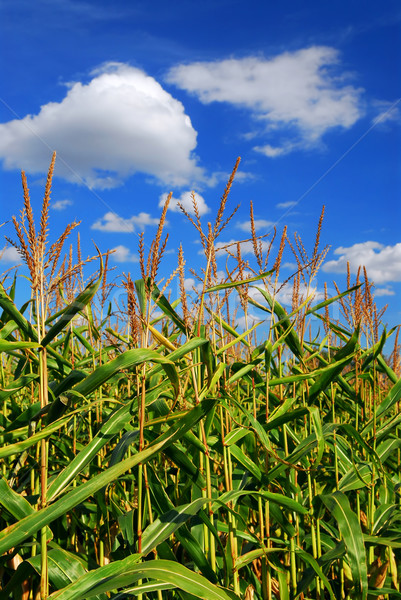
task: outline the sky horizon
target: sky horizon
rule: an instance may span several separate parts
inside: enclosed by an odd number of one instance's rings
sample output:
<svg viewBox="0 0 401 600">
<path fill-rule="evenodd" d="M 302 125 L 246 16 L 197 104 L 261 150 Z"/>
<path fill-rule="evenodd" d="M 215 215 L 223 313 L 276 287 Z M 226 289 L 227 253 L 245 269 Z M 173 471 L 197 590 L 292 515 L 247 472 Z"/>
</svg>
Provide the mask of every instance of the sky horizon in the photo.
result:
<svg viewBox="0 0 401 600">
<path fill-rule="evenodd" d="M 192 215 L 191 191 L 195 192 L 204 230 L 215 218 L 226 182 L 238 156 L 242 159 L 228 200 L 227 215 L 240 203 L 240 207 L 217 242 L 223 246 L 250 237 L 249 206 L 252 200 L 258 235 L 270 234 L 277 227 L 272 257 L 277 253 L 282 228 L 287 225 L 289 238 L 300 235 L 308 252 L 312 253 L 319 215 L 326 206 L 320 244 L 331 246 L 315 284 L 320 297 L 326 280 L 331 294 L 335 295 L 334 281 L 345 290 L 347 261 L 354 281 L 359 265 L 364 265 L 375 286 L 377 306 L 389 305 L 383 321 L 391 326 L 401 324 L 401 209 L 400 131 L 401 119 L 401 8 L 396 1 L 320 3 L 314 0 L 302 5 L 292 0 L 281 6 L 256 1 L 205 0 L 201 5 L 182 0 L 168 3 L 84 1 L 0 0 L 1 26 L 0 165 L 2 233 L 15 239 L 10 218 L 18 214 L 24 203 L 19 172 L 25 170 L 38 222 L 46 175 L 54 149 L 57 153 L 50 217 L 50 238 L 55 240 L 69 222 L 79 220 L 83 254 L 94 254 L 93 241 L 103 250 L 115 249 L 111 259 L 116 274 L 131 272 L 133 278 L 139 278 L 138 235 L 143 229 L 148 244 L 154 235 L 167 193 L 174 192 L 167 215 L 169 240 L 162 270 L 165 278 L 176 268 L 179 243 L 184 246 L 188 290 L 194 282 L 188 268 L 202 266 L 197 233 L 176 206 L 179 200 Z M 16 250 L 2 242 L 1 272 L 16 264 Z M 283 281 L 296 269 L 296 261 L 287 247 L 280 276 Z M 243 257 L 252 261 L 252 244 L 242 244 Z M 224 273 L 226 260 L 221 259 L 217 267 Z"/>
</svg>

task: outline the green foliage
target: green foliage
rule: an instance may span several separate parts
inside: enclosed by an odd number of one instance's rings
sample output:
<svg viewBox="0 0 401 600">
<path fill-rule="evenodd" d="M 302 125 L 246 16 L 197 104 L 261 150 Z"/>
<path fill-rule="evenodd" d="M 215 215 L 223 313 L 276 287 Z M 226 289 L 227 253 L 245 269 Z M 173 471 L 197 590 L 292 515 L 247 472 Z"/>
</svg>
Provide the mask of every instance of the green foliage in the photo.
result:
<svg viewBox="0 0 401 600">
<path fill-rule="evenodd" d="M 34 310 L 29 320 L 13 301 L 15 283 L 10 295 L 0 286 L 1 411 L 0 548 L 1 598 L 34 598 L 39 586 L 42 599 L 67 600 L 143 598 L 226 600 L 237 598 L 273 599 L 323 598 L 364 599 L 375 596 L 398 597 L 401 580 L 401 455 L 400 416 L 401 381 L 381 353 L 391 332 L 371 334 L 360 325 L 332 323 L 324 315 L 325 338 L 306 340 L 306 318 L 336 302 L 344 302 L 359 291 L 359 284 L 311 309 L 309 298 L 287 313 L 269 284 L 275 269 L 221 283 L 213 282 L 206 271 L 202 305 L 192 322 L 149 276 L 127 284 L 129 310 L 124 321 L 116 319 L 99 296 L 107 274 L 102 257 L 99 275 L 85 289 L 69 289 L 65 280 L 52 315 L 47 315 L 40 334 Z M 262 281 L 261 302 L 248 298 L 270 318 L 262 342 L 255 342 L 253 325 L 240 333 L 222 308 L 221 295 L 235 293 Z M 153 308 L 163 311 L 160 319 L 150 320 Z M 49 402 L 39 402 L 46 382 Z"/>
</svg>

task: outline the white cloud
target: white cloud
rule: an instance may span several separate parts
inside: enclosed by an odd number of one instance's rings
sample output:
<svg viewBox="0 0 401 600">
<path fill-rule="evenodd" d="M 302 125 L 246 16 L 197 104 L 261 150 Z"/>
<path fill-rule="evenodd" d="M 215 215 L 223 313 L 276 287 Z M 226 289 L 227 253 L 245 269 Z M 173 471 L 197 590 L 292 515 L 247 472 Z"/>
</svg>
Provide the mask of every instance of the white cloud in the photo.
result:
<svg viewBox="0 0 401 600">
<path fill-rule="evenodd" d="M 55 174 L 68 180 L 80 183 L 84 182 L 91 187 L 100 189 L 111 188 L 120 184 L 123 179 L 137 172 L 149 174 L 166 183 L 179 186 L 190 183 L 195 179 L 203 177 L 203 171 L 197 165 L 192 153 L 196 145 L 197 134 L 184 110 L 183 105 L 164 90 L 158 82 L 141 70 L 122 63 L 108 63 L 92 73 L 92 79 L 88 83 L 74 82 L 70 84 L 67 94 L 61 102 L 50 102 L 42 106 L 38 114 L 0 124 L 0 156 L 6 169 L 23 168 L 32 174 L 47 172 L 51 154 L 50 148 L 57 150 L 60 159 L 56 163 Z"/>
<path fill-rule="evenodd" d="M 111 211 L 106 213 L 103 217 L 92 224 L 91 229 L 93 229 L 108 232 L 112 232 L 131 233 L 138 230 L 142 231 L 147 225 L 158 225 L 160 219 L 156 218 L 152 218 L 148 213 L 142 212 L 127 219 L 121 217 Z"/>
<path fill-rule="evenodd" d="M 340 256 L 340 258 L 326 262 L 323 266 L 323 270 L 327 272 L 345 273 L 347 269 L 347 262 L 349 262 L 352 273 L 356 273 L 359 267 L 365 266 L 367 271 L 368 276 L 374 283 L 379 284 L 385 283 L 391 281 L 401 281 L 401 243 L 398 243 L 393 246 L 385 246 L 380 243 L 372 241 L 357 243 L 349 247 L 339 247 L 333 253 Z"/>
<path fill-rule="evenodd" d="M 200 292 L 201 291 L 203 287 L 203 283 L 193 278 L 185 278 L 184 283 L 184 289 L 188 292 L 193 292 L 195 287 L 195 291 Z"/>
<path fill-rule="evenodd" d="M 50 207 L 54 210 L 61 211 L 65 210 L 67 207 L 72 205 L 73 203 L 71 200 L 67 199 L 63 199 L 52 203 L 50 203 Z"/>
<path fill-rule="evenodd" d="M 209 187 L 214 187 L 220 183 L 227 183 L 231 173 L 224 171 L 216 171 L 209 176 L 205 176 L 201 183 L 205 183 Z M 235 183 L 242 183 L 257 180 L 257 175 L 251 172 L 247 171 L 237 170 L 235 177 Z"/>
<path fill-rule="evenodd" d="M 284 202 L 276 204 L 276 208 L 281 209 L 285 209 L 290 208 L 296 205 L 298 203 L 295 201 L 286 201 L 288 202 Z"/>
<path fill-rule="evenodd" d="M 255 227 L 255 231 L 259 231 L 265 229 L 269 229 L 274 226 L 274 222 L 263 219 L 255 219 L 254 222 Z M 251 233 L 251 220 L 243 222 L 238 222 L 236 226 L 244 231 Z"/>
<path fill-rule="evenodd" d="M 254 150 L 261 153 L 270 158 L 275 158 L 279 156 L 283 156 L 289 153 L 295 149 L 297 145 L 292 143 L 287 143 L 282 146 L 273 146 L 269 144 L 261 146 L 254 146 Z"/>
<path fill-rule="evenodd" d="M 176 212 L 180 212 L 180 209 L 178 205 L 178 201 L 182 205 L 189 214 L 194 215 L 194 210 L 191 191 L 186 191 L 181 194 L 179 198 L 172 197 L 169 206 L 169 210 Z M 195 194 L 196 203 L 198 207 L 199 215 L 202 216 L 210 212 L 210 208 L 207 205 L 203 197 L 199 194 Z M 168 195 L 165 193 L 160 196 L 159 207 L 164 207 L 164 205 Z"/>
<path fill-rule="evenodd" d="M 387 286 L 384 288 L 375 288 L 374 291 L 374 295 L 378 297 L 381 296 L 391 296 L 395 295 L 395 292 L 391 287 Z"/>
<path fill-rule="evenodd" d="M 400 113 L 399 109 L 397 105 L 400 101 L 393 103 L 382 101 L 376 101 L 374 104 L 380 111 L 378 115 L 371 122 L 376 125 L 380 125 L 390 121 L 400 121 Z"/>
<path fill-rule="evenodd" d="M 255 147 L 269 156 L 277 156 L 298 147 L 318 142 L 325 132 L 336 127 L 349 128 L 362 116 L 361 99 L 362 90 L 346 84 L 346 74 L 339 71 L 339 52 L 332 47 L 318 46 L 311 47 L 293 52 L 286 52 L 271 58 L 252 57 L 178 65 L 170 70 L 167 76 L 168 81 L 198 96 L 202 103 L 225 102 L 249 109 L 258 122 L 263 122 L 265 129 L 269 131 L 286 128 L 296 131 L 295 141 L 285 141 L 277 147 L 269 145 Z"/>
<path fill-rule="evenodd" d="M 0 263 L 15 264 L 13 265 L 18 264 L 22 262 L 22 258 L 18 251 L 17 251 L 15 247 L 11 246 L 5 246 L 0 251 Z"/>
<path fill-rule="evenodd" d="M 116 262 L 120 263 L 127 262 L 139 262 L 138 256 L 132 253 L 125 245 L 119 245 L 113 249 L 113 254 L 111 254 L 112 259 Z"/>
</svg>

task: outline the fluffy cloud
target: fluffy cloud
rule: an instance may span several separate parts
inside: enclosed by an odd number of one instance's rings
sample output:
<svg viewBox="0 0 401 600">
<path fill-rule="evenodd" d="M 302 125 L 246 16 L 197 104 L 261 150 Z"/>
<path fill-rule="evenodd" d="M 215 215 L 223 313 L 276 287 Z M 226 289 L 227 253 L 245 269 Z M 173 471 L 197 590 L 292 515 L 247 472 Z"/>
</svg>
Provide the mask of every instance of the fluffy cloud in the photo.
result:
<svg viewBox="0 0 401 600">
<path fill-rule="evenodd" d="M 193 292 L 195 288 L 196 292 L 202 292 L 203 284 L 197 280 L 193 278 L 185 278 L 184 283 L 184 289 L 188 292 Z"/>
<path fill-rule="evenodd" d="M 249 109 L 257 120 L 263 123 L 266 129 L 270 131 L 289 127 L 297 132 L 296 141 L 285 140 L 280 146 L 257 146 L 256 149 L 271 157 L 282 155 L 301 145 L 310 145 L 317 142 L 326 131 L 336 127 L 349 128 L 361 117 L 362 113 L 360 96 L 363 91 L 345 83 L 346 74 L 339 72 L 339 53 L 334 48 L 322 46 L 314 46 L 293 52 L 286 52 L 271 58 L 251 57 L 210 62 L 199 62 L 173 67 L 166 76 L 169 82 L 198 96 L 203 103 L 224 102 Z"/>
<path fill-rule="evenodd" d="M 4 249 L 0 249 L 0 261 L 1 263 L 14 265 L 22 262 L 22 258 L 18 251 L 12 246 L 6 246 L 2 248 Z"/>
<path fill-rule="evenodd" d="M 398 243 L 393 246 L 385 246 L 380 243 L 372 241 L 357 243 L 349 247 L 339 247 L 333 253 L 340 256 L 340 258 L 326 262 L 323 266 L 323 271 L 341 273 L 346 272 L 348 261 L 352 273 L 356 273 L 359 267 L 365 266 L 367 271 L 368 277 L 377 284 L 380 284 L 392 281 L 401 281 L 401 243 Z"/>
<path fill-rule="evenodd" d="M 178 205 L 178 201 L 183 206 L 188 213 L 194 215 L 194 210 L 192 198 L 192 192 L 186 191 L 180 195 L 179 199 L 172 197 L 169 206 L 169 210 L 172 210 L 174 212 L 180 212 L 180 209 Z M 202 216 L 210 212 L 210 209 L 207 205 L 203 197 L 199 194 L 195 194 L 196 203 L 198 207 L 199 215 Z M 163 207 L 167 198 L 167 194 L 163 194 L 160 196 L 159 207 Z"/>
<path fill-rule="evenodd" d="M 67 207 L 72 205 L 73 203 L 71 200 L 67 199 L 63 199 L 50 203 L 50 207 L 54 210 L 61 211 L 65 210 Z"/>
<path fill-rule="evenodd" d="M 156 218 L 152 218 L 148 213 L 142 212 L 127 219 L 121 217 L 111 211 L 106 213 L 103 217 L 92 224 L 91 229 L 100 230 L 100 231 L 109 232 L 131 233 L 138 230 L 141 231 L 148 225 L 158 225 L 160 219 Z"/>
<path fill-rule="evenodd" d="M 67 94 L 61 102 L 50 102 L 42 106 L 38 114 L 0 124 L 0 156 L 6 169 L 22 168 L 31 173 L 42 173 L 47 171 L 52 149 L 56 149 L 59 154 L 55 173 L 65 179 L 100 189 L 111 188 L 120 184 L 122 180 L 136 172 L 149 174 L 164 182 L 179 186 L 192 181 L 203 174 L 192 155 L 196 142 L 197 134 L 184 110 L 183 105 L 164 90 L 158 82 L 139 69 L 120 63 L 109 63 L 92 73 L 92 80 L 87 83 L 75 82 L 70 84 Z"/>
<path fill-rule="evenodd" d="M 113 249 L 113 253 L 111 256 L 114 261 L 119 263 L 130 262 L 139 262 L 139 259 L 137 255 L 131 253 L 131 251 L 125 245 L 119 245 Z"/>
<path fill-rule="evenodd" d="M 257 231 L 269 229 L 274 226 L 274 222 L 262 219 L 255 219 L 254 221 L 255 231 Z M 241 229 L 246 232 L 251 233 L 251 220 L 237 223 L 237 227 Z"/>
</svg>

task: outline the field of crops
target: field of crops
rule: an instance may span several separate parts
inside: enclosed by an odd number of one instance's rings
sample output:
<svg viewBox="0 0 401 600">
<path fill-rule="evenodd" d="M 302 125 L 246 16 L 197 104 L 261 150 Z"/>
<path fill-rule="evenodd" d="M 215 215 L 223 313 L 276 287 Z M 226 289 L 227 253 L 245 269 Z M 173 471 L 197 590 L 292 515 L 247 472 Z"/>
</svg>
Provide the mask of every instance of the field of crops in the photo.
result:
<svg viewBox="0 0 401 600">
<path fill-rule="evenodd" d="M 323 214 L 318 222 L 315 245 L 309 252 L 299 236 L 271 235 L 267 254 L 252 226 L 253 260 L 243 260 L 240 244 L 226 247 L 230 265 L 225 282 L 217 279 L 216 243 L 235 212 L 226 214 L 226 205 L 238 162 L 228 183 L 213 223 L 203 229 L 194 196 L 194 215 L 184 212 L 199 237 L 205 256 L 204 269 L 195 275 L 199 290 L 192 303 L 185 289 L 185 257 L 180 247 L 177 270 L 160 283 L 167 238 L 163 235 L 168 199 L 155 238 L 148 248 L 142 235 L 139 242 L 140 271 L 123 277 L 124 303 L 117 307 L 110 302 L 109 253 L 83 260 L 79 244 L 69 250 L 66 243 L 77 223 L 72 223 L 53 244 L 49 239 L 49 208 L 54 156 L 36 228 L 25 176 L 23 211 L 14 221 L 15 237 L 9 241 L 18 249 L 29 271 L 31 295 L 22 307 L 14 302 L 18 279 L 3 275 L 0 286 L 1 411 L 0 548 L 0 598 L 31 600 L 144 599 L 264 600 L 401 598 L 401 390 L 398 329 L 386 330 L 374 300 L 372 286 L 363 268 L 345 292 L 338 289 L 335 297 L 314 301 L 314 281 L 328 250 L 319 246 Z M 298 269 L 283 285 L 280 268 L 284 247 L 291 247 Z M 281 286 L 292 290 L 292 311 L 279 302 Z M 248 319 L 249 309 L 257 307 L 265 322 L 259 327 Z M 180 293 L 176 299 L 169 292 L 174 281 Z M 99 270 L 86 282 L 85 269 Z M 392 353 L 383 351 L 391 335 Z M 334 305 L 342 318 L 332 319 Z M 240 314 L 246 330 L 236 326 Z"/>
</svg>

